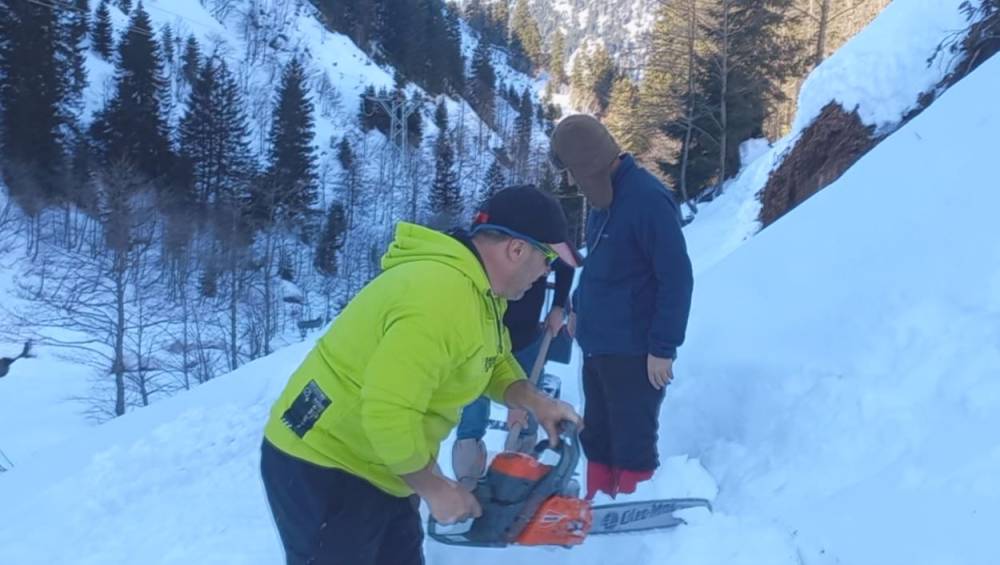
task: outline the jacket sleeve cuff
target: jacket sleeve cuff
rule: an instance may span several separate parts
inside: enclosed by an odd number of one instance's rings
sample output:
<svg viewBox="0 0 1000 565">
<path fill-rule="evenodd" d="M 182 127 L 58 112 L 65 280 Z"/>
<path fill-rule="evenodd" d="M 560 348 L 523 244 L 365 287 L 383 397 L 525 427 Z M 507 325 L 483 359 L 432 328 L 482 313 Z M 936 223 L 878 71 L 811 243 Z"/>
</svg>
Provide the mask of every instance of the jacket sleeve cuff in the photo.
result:
<svg viewBox="0 0 1000 565">
<path fill-rule="evenodd" d="M 650 343 L 649 350 L 649 354 L 658 357 L 663 358 L 676 359 L 677 355 L 677 348 L 668 346 L 657 346 Z"/>
</svg>

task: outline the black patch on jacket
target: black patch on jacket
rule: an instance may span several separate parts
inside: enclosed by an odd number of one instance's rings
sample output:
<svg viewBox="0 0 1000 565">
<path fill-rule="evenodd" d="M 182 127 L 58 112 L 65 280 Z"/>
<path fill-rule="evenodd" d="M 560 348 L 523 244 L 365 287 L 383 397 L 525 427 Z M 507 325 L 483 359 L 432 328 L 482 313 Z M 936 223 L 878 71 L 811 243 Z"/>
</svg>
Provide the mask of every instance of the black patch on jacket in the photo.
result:
<svg viewBox="0 0 1000 565">
<path fill-rule="evenodd" d="M 331 402 L 329 398 L 315 381 L 310 380 L 282 416 L 282 421 L 297 435 L 301 438 L 311 429 Z"/>
</svg>

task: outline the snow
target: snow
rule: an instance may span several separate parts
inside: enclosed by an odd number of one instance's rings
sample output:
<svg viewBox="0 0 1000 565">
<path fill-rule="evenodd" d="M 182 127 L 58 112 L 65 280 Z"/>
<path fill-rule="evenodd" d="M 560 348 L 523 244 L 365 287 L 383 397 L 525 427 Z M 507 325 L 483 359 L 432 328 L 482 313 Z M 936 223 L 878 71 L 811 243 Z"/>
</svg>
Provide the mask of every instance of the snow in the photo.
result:
<svg viewBox="0 0 1000 565">
<path fill-rule="evenodd" d="M 918 96 L 923 92 L 931 90 L 948 71 L 952 59 L 945 53 L 928 66 L 928 60 L 943 39 L 968 27 L 959 7 L 963 0 L 898 0 L 890 3 L 875 20 L 810 74 L 800 92 L 794 131 L 801 131 L 817 116 L 829 101 L 837 101 L 848 111 L 857 108 L 862 121 L 880 131 L 897 123 L 901 116 L 916 105 Z"/>
<path fill-rule="evenodd" d="M 11 365 L 8 375 L 0 380 L 0 452 L 0 468 L 15 465 L 90 428 L 92 424 L 85 413 L 86 404 L 75 399 L 85 397 L 89 389 L 89 369 L 56 357 L 53 350 L 35 346 L 36 359 L 20 359 Z M 24 343 L 13 343 L 5 339 L 0 344 L 0 357 L 13 357 L 21 352 Z"/>
<path fill-rule="evenodd" d="M 752 239 L 754 191 L 795 138 L 786 137 L 748 166 L 723 195 L 704 207 L 686 232 L 697 273 L 691 323 L 662 412 L 660 448 L 664 463 L 656 478 L 626 500 L 668 496 L 704 496 L 713 500 L 714 511 L 690 510 L 687 524 L 669 532 L 591 538 L 579 548 L 459 549 L 426 542 L 427 561 L 436 565 L 499 564 L 762 565 L 987 565 L 995 562 L 995 526 L 1000 518 L 1000 381 L 1000 245 L 992 235 L 1000 199 L 990 166 L 1000 111 L 994 103 L 1000 84 L 1000 58 L 994 57 L 858 162 L 836 182 Z M 0 478 L 0 563 L 204 563 L 275 564 L 283 560 L 257 471 L 259 441 L 269 407 L 312 344 L 303 341 L 196 388 L 99 426 L 90 426 L 58 400 L 72 395 L 75 367 L 40 349 L 39 358 L 19 361 L 0 383 L 0 446 L 17 464 Z M 580 403 L 578 350 L 569 366 L 548 367 L 563 378 L 563 398 Z M 895 0 L 895 16 L 931 17 L 930 2 Z M 0 296 L 9 297 L 9 272 L 0 268 Z M 4 336 L 0 356 L 18 352 L 21 346 Z M 490 431 L 489 446 L 498 450 L 503 436 Z"/>
<path fill-rule="evenodd" d="M 747 140 L 740 144 L 739 151 L 741 163 L 751 163 L 764 154 L 770 149 L 770 144 L 766 138 L 757 138 Z"/>
<path fill-rule="evenodd" d="M 83 431 L 90 429 L 94 422 L 86 415 L 87 403 L 80 401 L 90 392 L 89 368 L 58 355 L 57 351 L 36 345 L 32 349 L 32 358 L 22 358 L 10 365 L 8 375 L 0 379 L 0 469 L 6 469 L 50 448 Z M 16 297 L 12 266 L 4 253 L 8 244 L 14 245 L 6 224 L 0 223 L 0 298 L 0 357 L 13 358 L 22 352 L 25 343 L 9 322 L 9 313 L 23 304 Z M 0 221 L 7 203 L 6 188 L 0 181 Z"/>
<path fill-rule="evenodd" d="M 1000 345 L 1000 247 L 990 234 L 993 210 L 1000 202 L 987 169 L 992 133 L 1000 113 L 989 101 L 1000 86 L 1000 59 L 993 59 L 860 161 L 836 183 L 802 205 L 703 275 L 698 283 L 683 368 L 684 376 L 664 410 L 670 450 L 700 457 L 719 482 L 721 511 L 751 510 L 787 525 L 810 547 L 823 548 L 830 563 L 994 563 L 988 524 L 996 524 L 1000 461 L 994 431 L 998 424 Z M 941 199 L 942 186 L 963 187 Z M 954 139 L 955 124 L 962 124 L 962 140 Z"/>
<path fill-rule="evenodd" d="M 839 102 L 848 112 L 857 109 L 863 122 L 876 128 L 877 133 L 883 134 L 896 127 L 905 115 L 916 106 L 920 94 L 931 90 L 947 73 L 952 59 L 946 54 L 927 64 L 940 43 L 968 25 L 958 8 L 962 0 L 896 0 L 888 5 L 873 22 L 812 71 L 801 87 L 796 115 L 791 132 L 773 144 L 772 149 L 753 160 L 743 160 L 743 170 L 724 184 L 722 196 L 700 206 L 694 220 L 685 230 L 696 273 L 706 270 L 754 236 L 762 228 L 758 220 L 761 205 L 757 195 L 763 190 L 771 171 L 777 167 L 801 134 L 831 101 Z"/>
</svg>

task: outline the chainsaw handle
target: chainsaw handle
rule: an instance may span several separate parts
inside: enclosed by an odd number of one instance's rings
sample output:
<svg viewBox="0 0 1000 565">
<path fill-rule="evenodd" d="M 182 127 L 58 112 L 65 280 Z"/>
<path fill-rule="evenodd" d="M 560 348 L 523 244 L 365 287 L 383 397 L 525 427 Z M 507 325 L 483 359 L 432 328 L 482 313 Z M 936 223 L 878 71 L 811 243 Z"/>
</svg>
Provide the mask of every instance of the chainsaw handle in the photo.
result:
<svg viewBox="0 0 1000 565">
<path fill-rule="evenodd" d="M 551 449 L 562 457 L 571 457 L 574 459 L 579 459 L 579 434 L 577 426 L 569 420 L 565 420 L 560 423 L 560 442 L 555 448 L 551 448 L 549 439 L 542 440 L 538 442 L 532 451 L 532 454 L 537 460 L 546 450 Z M 567 444 L 570 451 L 567 452 Z"/>
</svg>

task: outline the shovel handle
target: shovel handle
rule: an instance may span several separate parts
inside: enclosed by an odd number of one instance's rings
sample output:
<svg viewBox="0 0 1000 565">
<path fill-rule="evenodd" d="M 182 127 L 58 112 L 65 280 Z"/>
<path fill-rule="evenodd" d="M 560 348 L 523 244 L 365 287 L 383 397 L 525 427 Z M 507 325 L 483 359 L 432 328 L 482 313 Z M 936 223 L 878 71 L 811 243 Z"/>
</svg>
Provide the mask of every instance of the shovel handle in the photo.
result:
<svg viewBox="0 0 1000 565">
<path fill-rule="evenodd" d="M 537 386 L 538 381 L 545 364 L 549 349 L 553 339 L 553 336 L 547 325 L 545 326 L 542 341 L 540 345 L 539 352 L 532 367 L 528 380 L 532 386 Z M 505 451 L 521 451 L 519 437 L 524 426 L 519 423 L 515 423 L 510 426 L 505 442 Z"/>
</svg>

